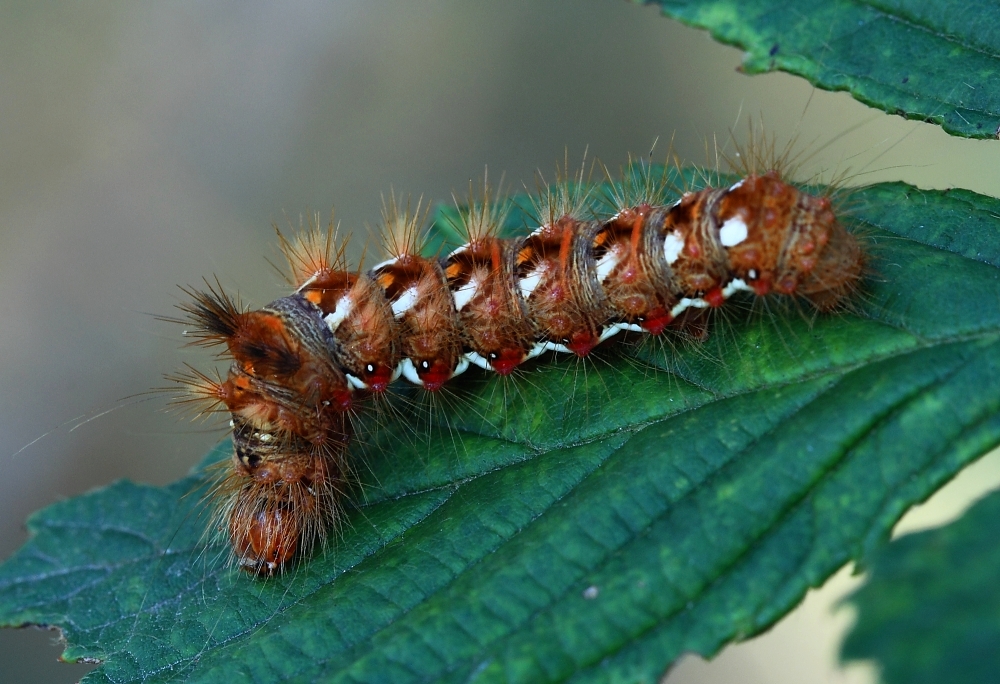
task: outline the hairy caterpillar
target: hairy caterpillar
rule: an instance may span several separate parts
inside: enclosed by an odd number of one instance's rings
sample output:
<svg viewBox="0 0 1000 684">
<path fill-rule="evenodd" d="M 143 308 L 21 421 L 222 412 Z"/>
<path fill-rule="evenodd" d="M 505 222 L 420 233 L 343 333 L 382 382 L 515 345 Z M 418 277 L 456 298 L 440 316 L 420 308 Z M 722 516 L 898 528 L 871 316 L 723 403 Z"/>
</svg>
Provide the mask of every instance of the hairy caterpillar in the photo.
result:
<svg viewBox="0 0 1000 684">
<path fill-rule="evenodd" d="M 257 310 L 246 309 L 216 286 L 187 291 L 193 301 L 183 305 L 196 344 L 221 345 L 231 362 L 225 379 L 193 371 L 176 377 L 203 411 L 216 410 L 231 414 L 234 457 L 216 486 L 220 528 L 227 531 L 238 565 L 264 576 L 281 570 L 298 555 L 304 555 L 337 524 L 338 504 L 350 469 L 345 455 L 351 434 L 348 413 L 355 402 L 385 391 L 399 377 L 433 392 L 472 365 L 503 375 L 548 350 L 586 357 L 596 346 L 624 331 L 658 335 L 671 328 L 704 335 L 706 316 L 740 291 L 758 297 L 777 295 L 800 297 L 825 312 L 844 303 L 857 287 L 865 264 L 860 242 L 837 221 L 830 197 L 809 194 L 784 181 L 778 171 L 747 173 L 733 185 L 688 191 L 670 205 L 662 203 L 664 183 L 652 183 L 649 170 L 613 186 L 609 216 L 593 217 L 582 173 L 539 192 L 533 203 L 539 226 L 524 237 L 500 238 L 505 203 L 493 201 L 487 188 L 460 215 L 466 243 L 444 256 L 423 256 L 419 247 L 421 208 L 401 207 L 393 195 L 384 205 L 383 220 L 389 258 L 367 271 L 349 269 L 333 232 L 315 227 L 291 241 L 278 233 L 294 292 Z"/>
</svg>

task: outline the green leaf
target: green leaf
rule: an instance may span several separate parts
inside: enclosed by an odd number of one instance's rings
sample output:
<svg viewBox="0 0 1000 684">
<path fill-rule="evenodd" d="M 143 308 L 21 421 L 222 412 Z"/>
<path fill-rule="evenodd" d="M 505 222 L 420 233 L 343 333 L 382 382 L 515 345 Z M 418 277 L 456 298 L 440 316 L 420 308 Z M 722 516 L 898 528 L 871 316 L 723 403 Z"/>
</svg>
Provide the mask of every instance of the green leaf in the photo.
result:
<svg viewBox="0 0 1000 684">
<path fill-rule="evenodd" d="M 365 488 L 343 531 L 322 553 L 282 576 L 261 582 L 224 565 L 225 548 L 201 545 L 200 473 L 162 489 L 123 482 L 49 507 L 29 519 L 30 541 L 0 568 L 0 625 L 39 623 L 62 626 L 69 644 L 66 657 L 102 659 L 86 682 L 375 681 L 654 681 L 686 650 L 711 655 L 726 643 L 764 630 L 845 563 L 880 545 L 899 516 L 1000 440 L 1000 202 L 963 191 L 929 192 L 889 183 L 854 193 L 850 221 L 869 243 L 873 276 L 854 313 L 812 318 L 795 308 L 719 319 L 707 344 L 643 344 L 624 354 L 611 350 L 584 364 L 562 359 L 539 363 L 512 383 L 470 372 L 438 405 L 395 406 L 400 415 L 368 414 L 367 424 L 379 423 L 354 449 Z M 228 458 L 224 444 L 208 460 Z"/>
<path fill-rule="evenodd" d="M 708 29 L 716 40 L 747 50 L 742 67 L 748 74 L 780 70 L 804 77 L 820 89 L 849 91 L 857 100 L 884 111 L 941 125 L 948 134 L 977 138 L 996 137 L 1000 132 L 1000 91 L 994 86 L 1000 78 L 1000 9 L 996 4 L 959 0 L 802 0 L 792 3 L 776 0 L 646 0 L 661 5 L 664 14 L 693 26 Z"/>
<path fill-rule="evenodd" d="M 859 619 L 842 647 L 842 659 L 876 659 L 881 667 L 882 681 L 891 684 L 914 684 L 947 682 L 957 684 L 995 681 L 1000 667 L 1000 594 L 996 589 L 1000 569 L 1000 492 L 995 492 L 977 503 L 959 520 L 940 529 L 904 536 L 885 547 L 872 558 L 870 580 L 848 599 L 859 609 Z"/>
</svg>

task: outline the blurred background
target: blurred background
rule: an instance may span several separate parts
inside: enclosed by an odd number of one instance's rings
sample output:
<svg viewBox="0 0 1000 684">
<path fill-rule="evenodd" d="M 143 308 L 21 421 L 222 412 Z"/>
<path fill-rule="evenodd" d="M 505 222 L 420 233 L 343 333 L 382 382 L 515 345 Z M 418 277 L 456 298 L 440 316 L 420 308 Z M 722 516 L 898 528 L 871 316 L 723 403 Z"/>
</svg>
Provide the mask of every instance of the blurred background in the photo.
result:
<svg viewBox="0 0 1000 684">
<path fill-rule="evenodd" d="M 181 350 L 180 327 L 157 321 L 181 299 L 177 286 L 212 276 L 258 306 L 284 293 L 265 257 L 276 258 L 271 225 L 335 207 L 338 219 L 363 247 L 365 226 L 377 221 L 381 193 L 393 188 L 446 202 L 488 166 L 492 177 L 532 186 L 536 168 L 550 174 L 566 150 L 577 161 L 585 150 L 615 169 L 632 154 L 645 155 L 656 138 L 661 161 L 672 134 L 681 157 L 703 164 L 710 141 L 744 133 L 747 117 L 762 118 L 769 130 L 815 153 L 809 169 L 855 169 L 857 182 L 903 179 L 924 187 L 964 187 L 999 197 L 998 143 L 951 139 L 936 128 L 875 112 L 843 95 L 815 91 L 803 81 L 783 74 L 747 77 L 736 72 L 741 53 L 658 15 L 657 10 L 616 0 L 509 0 L 505 2 L 328 0 L 290 4 L 199 2 L 127 4 L 92 0 L 86 3 L 8 1 L 0 6 L 0 462 L 0 557 L 9 556 L 25 539 L 25 516 L 42 506 L 124 477 L 160 485 L 182 476 L 220 436 L 164 412 L 164 398 L 142 394 L 185 360 L 206 360 L 197 350 Z M 872 682 L 872 666 L 835 667 L 834 653 L 851 616 L 830 606 L 858 580 L 844 570 L 787 620 L 763 637 L 727 649 L 712 663 L 687 657 L 669 674 L 667 682 Z M 0 630 L 0 679 L 6 682 L 72 682 L 90 668 L 55 663 L 61 650 L 52 631 Z M 990 458 L 912 519 L 909 527 L 927 526 L 959 512 L 974 495 L 1000 482 L 998 458 Z"/>
</svg>

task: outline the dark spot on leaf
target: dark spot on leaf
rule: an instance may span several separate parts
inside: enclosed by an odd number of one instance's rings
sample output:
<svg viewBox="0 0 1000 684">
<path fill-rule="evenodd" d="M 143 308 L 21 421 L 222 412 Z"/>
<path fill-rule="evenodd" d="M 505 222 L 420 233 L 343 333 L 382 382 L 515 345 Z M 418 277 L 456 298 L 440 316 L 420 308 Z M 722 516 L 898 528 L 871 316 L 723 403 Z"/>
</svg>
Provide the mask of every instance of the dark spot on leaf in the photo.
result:
<svg viewBox="0 0 1000 684">
<path fill-rule="evenodd" d="M 905 84 L 906 83 L 909 81 L 909 76 L 907 76 L 903 78 L 901 82 Z"/>
<path fill-rule="evenodd" d="M 776 43 L 770 48 L 769 53 L 769 55 L 773 57 L 775 55 L 776 55 L 779 50 L 779 45 L 780 44 Z"/>
</svg>

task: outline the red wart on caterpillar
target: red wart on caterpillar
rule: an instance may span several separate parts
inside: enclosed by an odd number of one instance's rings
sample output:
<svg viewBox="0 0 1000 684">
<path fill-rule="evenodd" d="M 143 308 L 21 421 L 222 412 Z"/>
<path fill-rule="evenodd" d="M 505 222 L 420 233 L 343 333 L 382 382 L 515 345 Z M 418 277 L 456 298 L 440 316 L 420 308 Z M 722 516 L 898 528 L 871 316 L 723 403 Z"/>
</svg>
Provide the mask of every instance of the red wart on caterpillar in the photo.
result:
<svg viewBox="0 0 1000 684">
<path fill-rule="evenodd" d="M 245 309 L 216 286 L 189 292 L 194 301 L 183 306 L 196 343 L 222 346 L 231 362 L 227 377 L 214 380 L 197 372 L 176 377 L 205 411 L 220 410 L 230 413 L 235 455 L 215 487 L 221 529 L 227 529 L 238 565 L 261 576 L 281 571 L 297 556 L 304 556 L 338 524 L 340 494 L 348 487 L 349 410 L 354 402 L 383 391 L 400 376 L 433 392 L 472 365 L 504 375 L 546 350 L 586 356 L 595 346 L 624 330 L 658 335 L 669 329 L 704 330 L 704 317 L 741 290 L 752 296 L 799 296 L 825 312 L 845 302 L 858 286 L 865 264 L 859 241 L 838 222 L 828 197 L 811 195 L 784 181 L 778 172 L 749 173 L 732 185 L 687 192 L 670 205 L 663 202 L 664 183 L 651 183 L 648 168 L 640 183 L 628 176 L 612 190 L 616 212 L 606 218 L 588 217 L 590 192 L 578 177 L 543 191 L 535 206 L 541 225 L 525 237 L 499 238 L 507 204 L 495 202 L 487 188 L 470 200 L 460 222 L 467 242 L 442 258 L 421 255 L 419 234 L 424 215 L 390 196 L 382 211 L 390 258 L 366 272 L 348 270 L 333 230 L 315 227 L 293 241 L 278 235 L 290 268 L 293 293 L 257 310 Z"/>
</svg>

